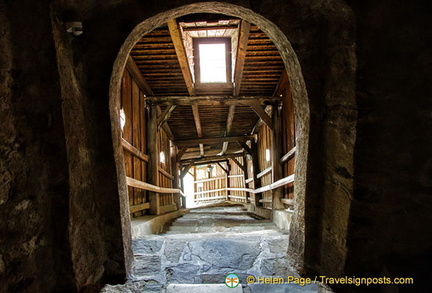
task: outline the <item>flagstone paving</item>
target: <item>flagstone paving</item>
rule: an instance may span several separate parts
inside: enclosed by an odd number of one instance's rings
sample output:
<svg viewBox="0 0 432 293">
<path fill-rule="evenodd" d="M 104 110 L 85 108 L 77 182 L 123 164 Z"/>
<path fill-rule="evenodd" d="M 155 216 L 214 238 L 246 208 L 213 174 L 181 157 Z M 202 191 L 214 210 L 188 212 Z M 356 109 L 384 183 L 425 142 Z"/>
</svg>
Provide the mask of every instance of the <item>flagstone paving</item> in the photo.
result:
<svg viewBox="0 0 432 293">
<path fill-rule="evenodd" d="M 320 284 L 311 284 L 304 286 L 293 284 L 248 284 L 247 278 L 253 275 L 256 279 L 263 277 L 279 277 L 285 280 L 289 276 L 299 277 L 287 253 L 288 237 L 287 231 L 280 231 L 270 220 L 263 220 L 245 211 L 242 206 L 220 206 L 194 209 L 180 218 L 176 219 L 164 234 L 151 235 L 133 240 L 133 249 L 135 258 L 132 271 L 126 284 L 113 286 L 109 285 L 105 286 L 102 292 L 251 292 L 332 292 Z M 229 273 L 234 273 L 239 277 L 240 285 L 235 288 L 229 288 L 225 283 L 225 278 Z"/>
</svg>

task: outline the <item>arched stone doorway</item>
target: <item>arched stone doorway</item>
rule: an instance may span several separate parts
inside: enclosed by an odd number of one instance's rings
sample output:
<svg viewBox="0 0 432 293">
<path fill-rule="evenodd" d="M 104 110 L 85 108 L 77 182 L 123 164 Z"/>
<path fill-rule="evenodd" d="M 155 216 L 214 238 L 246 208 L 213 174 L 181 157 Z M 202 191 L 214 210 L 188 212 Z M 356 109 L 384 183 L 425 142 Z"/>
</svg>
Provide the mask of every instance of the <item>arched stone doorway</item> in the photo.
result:
<svg viewBox="0 0 432 293">
<path fill-rule="evenodd" d="M 129 53 L 134 45 L 141 37 L 167 21 L 190 13 L 217 13 L 234 16 L 256 24 L 272 39 L 282 56 L 288 75 L 288 79 L 292 89 L 295 112 L 296 136 L 296 144 L 297 148 L 295 168 L 295 189 L 294 193 L 295 203 L 294 219 L 290 232 L 297 236 L 292 238 L 297 243 L 292 243 L 290 253 L 294 258 L 298 268 L 303 268 L 304 240 L 304 222 L 306 187 L 309 128 L 309 104 L 306 90 L 299 62 L 293 49 L 286 37 L 277 26 L 249 9 L 226 3 L 212 2 L 187 5 L 154 16 L 144 21 L 135 27 L 122 46 L 115 62 L 110 85 L 110 111 L 112 127 L 114 147 L 117 169 L 119 175 L 119 192 L 121 196 L 123 227 L 127 229 L 128 225 L 127 201 L 126 196 L 127 190 L 124 173 L 125 174 L 120 138 L 120 98 L 120 82 L 123 70 Z"/>
</svg>

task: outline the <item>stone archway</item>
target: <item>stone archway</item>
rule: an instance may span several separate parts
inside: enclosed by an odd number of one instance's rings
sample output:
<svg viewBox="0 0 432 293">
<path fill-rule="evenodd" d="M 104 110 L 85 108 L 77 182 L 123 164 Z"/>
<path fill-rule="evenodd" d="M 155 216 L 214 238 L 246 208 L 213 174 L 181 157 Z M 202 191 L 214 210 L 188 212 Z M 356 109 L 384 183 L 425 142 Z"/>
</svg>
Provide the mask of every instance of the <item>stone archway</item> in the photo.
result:
<svg viewBox="0 0 432 293">
<path fill-rule="evenodd" d="M 304 239 L 304 202 L 306 186 L 309 128 L 309 106 L 306 89 L 298 59 L 290 43 L 280 29 L 273 23 L 249 9 L 227 3 L 207 2 L 187 5 L 156 15 L 144 21 L 134 28 L 122 46 L 114 64 L 110 85 L 110 111 L 117 173 L 123 176 L 119 176 L 119 191 L 122 201 L 123 228 L 128 226 L 127 211 L 127 188 L 123 178 L 125 174 L 124 166 L 120 144 L 120 127 L 119 123 L 120 95 L 120 83 L 123 70 L 129 53 L 136 42 L 143 36 L 169 20 L 191 13 L 217 13 L 235 16 L 256 24 L 272 39 L 282 56 L 288 75 L 289 81 L 293 89 L 293 98 L 295 110 L 296 138 L 297 149 L 295 171 L 295 209 L 294 216 L 296 223 L 293 227 L 293 233 L 300 236 L 295 239 Z M 291 252 L 295 259 L 298 268 L 302 267 L 304 242 L 289 246 L 295 248 Z"/>
</svg>

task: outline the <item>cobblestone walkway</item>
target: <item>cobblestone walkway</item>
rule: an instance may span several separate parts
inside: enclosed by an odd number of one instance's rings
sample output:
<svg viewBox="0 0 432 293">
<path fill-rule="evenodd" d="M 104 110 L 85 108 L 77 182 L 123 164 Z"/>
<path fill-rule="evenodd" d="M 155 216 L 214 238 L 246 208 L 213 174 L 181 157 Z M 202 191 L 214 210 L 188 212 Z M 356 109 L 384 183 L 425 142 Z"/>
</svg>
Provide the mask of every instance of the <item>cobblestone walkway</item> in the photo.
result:
<svg viewBox="0 0 432 293">
<path fill-rule="evenodd" d="M 288 242 L 288 235 L 286 231 L 281 231 L 270 221 L 257 219 L 245 211 L 242 206 L 223 206 L 219 207 L 197 208 L 174 221 L 166 233 L 158 235 L 152 235 L 132 241 L 135 259 L 131 276 L 125 285 L 107 286 L 101 292 L 247 292 L 328 292 L 325 288 L 315 284 L 303 286 L 292 284 L 283 284 L 273 285 L 253 283 L 248 285 L 247 276 L 262 277 L 280 277 L 285 279 L 289 276 L 299 277 L 286 253 Z M 225 276 L 233 272 L 240 278 L 240 285 L 235 288 L 229 288 L 224 284 Z"/>
</svg>

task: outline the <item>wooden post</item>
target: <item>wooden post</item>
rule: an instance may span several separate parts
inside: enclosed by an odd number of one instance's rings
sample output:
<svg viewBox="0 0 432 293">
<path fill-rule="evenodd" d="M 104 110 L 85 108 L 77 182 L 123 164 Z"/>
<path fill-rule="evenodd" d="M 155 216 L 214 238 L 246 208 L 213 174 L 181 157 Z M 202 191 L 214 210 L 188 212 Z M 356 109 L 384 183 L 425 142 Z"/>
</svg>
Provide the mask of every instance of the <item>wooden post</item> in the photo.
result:
<svg viewBox="0 0 432 293">
<path fill-rule="evenodd" d="M 157 124 L 158 114 L 156 106 L 148 105 L 147 109 L 148 113 L 147 128 L 147 153 L 149 157 L 149 161 L 147 165 L 147 170 L 148 178 L 147 176 L 148 183 L 159 186 L 158 177 L 158 162 L 159 158 L 157 146 Z M 160 215 L 160 198 L 157 192 L 149 192 L 150 204 L 150 214 Z"/>
<path fill-rule="evenodd" d="M 272 108 L 272 116 L 273 132 L 272 141 L 273 139 L 272 148 L 272 154 L 271 158 L 272 164 L 272 181 L 273 183 L 283 178 L 283 169 L 280 160 L 283 154 L 283 139 L 282 128 L 281 109 L 279 109 L 279 103 L 275 103 Z M 282 186 L 273 190 L 272 191 L 272 209 L 283 209 L 284 207 L 281 201 L 283 190 Z"/>
<path fill-rule="evenodd" d="M 171 144 L 170 151 L 171 158 L 171 162 L 172 174 L 174 178 L 173 181 L 173 188 L 180 188 L 179 183 L 179 171 L 177 161 L 177 147 Z M 174 202 L 177 206 L 177 209 L 180 209 L 182 200 L 182 198 L 181 194 L 175 194 L 174 197 Z"/>
<path fill-rule="evenodd" d="M 254 185 L 253 189 L 257 189 L 261 187 L 261 179 L 257 177 L 257 176 L 259 169 L 258 148 L 257 142 L 253 139 L 251 141 L 252 162 L 253 169 L 252 176 L 254 184 Z M 252 193 L 251 192 L 251 196 L 253 196 L 253 202 L 252 202 L 256 207 L 260 205 L 259 201 L 262 197 L 262 193 L 257 193 L 252 195 Z"/>
<path fill-rule="evenodd" d="M 227 169 L 226 170 L 226 189 L 227 187 L 226 196 L 226 200 L 230 200 L 229 195 L 230 195 L 230 191 L 227 189 L 230 188 L 230 178 L 229 178 L 231 167 L 228 160 L 226 162 Z"/>
</svg>

